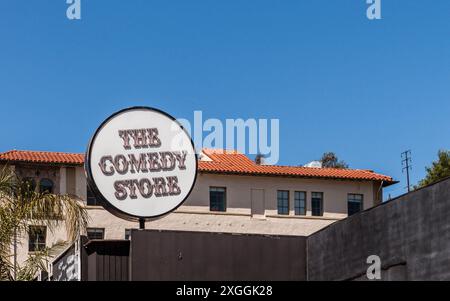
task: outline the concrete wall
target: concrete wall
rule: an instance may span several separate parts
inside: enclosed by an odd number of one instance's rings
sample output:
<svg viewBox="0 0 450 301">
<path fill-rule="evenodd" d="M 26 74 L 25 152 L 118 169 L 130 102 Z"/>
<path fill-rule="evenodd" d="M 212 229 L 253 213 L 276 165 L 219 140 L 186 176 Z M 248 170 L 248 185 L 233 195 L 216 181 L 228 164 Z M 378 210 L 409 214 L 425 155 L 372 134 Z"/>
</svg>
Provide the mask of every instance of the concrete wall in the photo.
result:
<svg viewBox="0 0 450 301">
<path fill-rule="evenodd" d="M 376 255 L 380 257 L 382 269 L 382 280 L 450 280 L 450 179 L 449 179 L 383 204 L 340 221 L 308 237 L 307 241 L 308 275 L 308 280 L 365 280 L 366 271 L 369 266 L 366 262 L 369 255 Z"/>
</svg>

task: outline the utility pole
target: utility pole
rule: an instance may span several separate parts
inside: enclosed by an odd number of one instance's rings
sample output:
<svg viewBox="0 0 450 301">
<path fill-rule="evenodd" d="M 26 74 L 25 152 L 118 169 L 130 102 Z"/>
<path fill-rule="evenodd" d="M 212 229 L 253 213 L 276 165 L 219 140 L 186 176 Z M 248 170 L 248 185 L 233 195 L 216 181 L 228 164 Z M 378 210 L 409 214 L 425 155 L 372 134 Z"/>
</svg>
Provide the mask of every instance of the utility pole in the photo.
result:
<svg viewBox="0 0 450 301">
<path fill-rule="evenodd" d="M 403 173 L 406 169 L 407 181 L 407 189 L 409 193 L 411 189 L 410 184 L 410 177 L 409 172 L 411 169 L 411 150 L 407 150 L 401 154 L 402 160 L 402 171 Z"/>
</svg>

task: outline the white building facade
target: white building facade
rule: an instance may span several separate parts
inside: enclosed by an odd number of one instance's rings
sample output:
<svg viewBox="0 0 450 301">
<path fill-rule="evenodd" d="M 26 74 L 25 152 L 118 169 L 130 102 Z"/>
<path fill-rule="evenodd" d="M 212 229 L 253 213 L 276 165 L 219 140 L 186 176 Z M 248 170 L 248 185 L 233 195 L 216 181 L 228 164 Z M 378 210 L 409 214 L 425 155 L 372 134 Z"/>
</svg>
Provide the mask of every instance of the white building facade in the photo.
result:
<svg viewBox="0 0 450 301">
<path fill-rule="evenodd" d="M 241 233 L 307 236 L 338 220 L 381 203 L 383 198 L 383 187 L 397 183 L 390 177 L 367 170 L 335 169 L 324 168 L 258 165 L 244 155 L 234 151 L 210 150 L 202 151 L 199 161 L 199 169 L 196 184 L 190 195 L 183 205 L 170 214 L 146 222 L 146 229 L 219 232 L 226 233 Z M 84 155 L 63 153 L 28 151 L 11 151 L 0 154 L 0 165 L 7 164 L 13 168 L 19 177 L 33 184 L 34 189 L 48 190 L 54 193 L 74 195 L 82 200 L 91 217 L 87 234 L 90 239 L 129 239 L 129 229 L 138 228 L 138 223 L 126 221 L 116 217 L 101 207 L 86 184 L 86 178 L 83 166 Z M 61 228 L 52 233 L 43 227 L 31 237 L 21 236 L 18 255 L 18 262 L 25 261 L 29 253 L 44 245 L 50 247 L 59 240 L 66 240 L 65 229 Z"/>
</svg>

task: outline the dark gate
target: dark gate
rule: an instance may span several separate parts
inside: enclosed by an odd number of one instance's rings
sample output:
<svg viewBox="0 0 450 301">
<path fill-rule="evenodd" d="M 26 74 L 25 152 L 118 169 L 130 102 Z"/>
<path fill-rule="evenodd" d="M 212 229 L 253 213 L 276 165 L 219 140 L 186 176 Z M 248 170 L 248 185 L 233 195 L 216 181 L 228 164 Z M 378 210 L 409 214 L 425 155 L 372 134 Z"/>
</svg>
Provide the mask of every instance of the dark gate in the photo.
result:
<svg viewBox="0 0 450 301">
<path fill-rule="evenodd" d="M 125 240 L 90 240 L 84 247 L 87 256 L 83 256 L 86 263 L 83 267 L 88 272 L 83 274 L 82 280 L 93 281 L 129 281 L 129 258 L 130 242 Z"/>
<path fill-rule="evenodd" d="M 208 280 L 306 280 L 306 238 L 297 236 L 277 236 L 197 232 L 142 230 L 132 230 L 131 238 L 130 269 L 131 280 L 183 280 L 187 281 Z"/>
</svg>

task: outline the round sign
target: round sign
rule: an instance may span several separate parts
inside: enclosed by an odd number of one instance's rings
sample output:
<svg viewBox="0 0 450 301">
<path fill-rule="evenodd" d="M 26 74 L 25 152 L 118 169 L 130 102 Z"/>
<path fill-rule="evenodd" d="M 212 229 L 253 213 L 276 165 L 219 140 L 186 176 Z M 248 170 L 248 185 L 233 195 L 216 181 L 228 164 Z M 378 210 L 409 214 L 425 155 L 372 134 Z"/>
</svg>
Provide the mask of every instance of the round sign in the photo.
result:
<svg viewBox="0 0 450 301">
<path fill-rule="evenodd" d="M 157 109 L 146 107 L 132 107 L 120 111 L 107 118 L 96 131 L 90 142 L 86 153 L 85 168 L 88 184 L 96 197 L 106 209 L 115 215 L 128 220 L 140 220 L 160 216 L 172 211 L 182 204 L 189 195 L 195 183 L 197 174 L 197 157 L 193 143 L 189 135 L 176 119 L 168 114 Z"/>
</svg>

